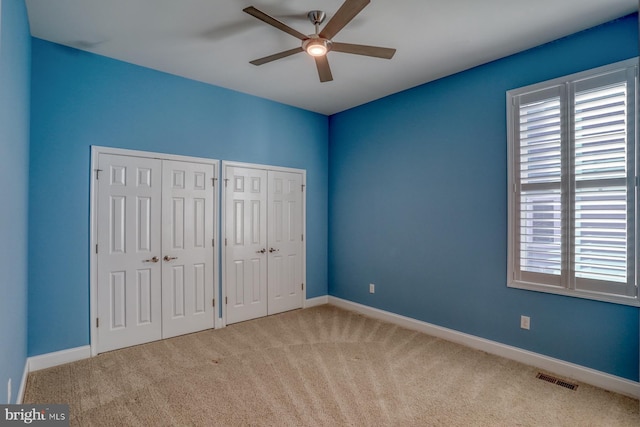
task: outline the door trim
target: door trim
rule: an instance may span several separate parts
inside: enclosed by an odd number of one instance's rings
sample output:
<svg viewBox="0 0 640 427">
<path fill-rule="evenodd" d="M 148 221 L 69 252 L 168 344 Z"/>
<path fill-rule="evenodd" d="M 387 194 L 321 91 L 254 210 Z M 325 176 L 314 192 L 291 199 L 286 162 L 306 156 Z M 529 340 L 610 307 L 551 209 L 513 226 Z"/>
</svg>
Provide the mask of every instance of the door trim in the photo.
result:
<svg viewBox="0 0 640 427">
<path fill-rule="evenodd" d="M 97 242 L 97 198 L 96 171 L 98 167 L 98 159 L 100 154 L 106 154 L 180 161 L 213 165 L 215 169 L 214 176 L 217 180 L 214 189 L 214 255 L 213 265 L 214 271 L 214 295 L 217 302 L 219 298 L 219 256 L 220 250 L 219 235 L 220 161 L 215 159 L 168 154 L 135 150 L 97 146 L 91 145 L 91 161 L 89 178 L 90 182 L 90 237 L 89 248 L 90 276 L 89 280 L 90 292 L 89 296 L 90 314 L 90 340 L 91 356 L 98 355 L 98 332 L 95 320 L 97 316 L 98 301 L 97 282 L 97 255 L 95 249 Z M 219 302 L 214 308 L 214 328 L 223 327 L 223 322 L 219 315 Z"/>
<path fill-rule="evenodd" d="M 220 220 L 221 227 L 225 227 L 225 199 L 223 189 L 225 183 L 227 166 L 247 168 L 295 173 L 302 174 L 302 184 L 305 188 L 302 192 L 302 233 L 304 237 L 301 248 L 302 254 L 302 279 L 304 284 L 304 288 L 302 294 L 302 309 L 307 307 L 306 297 L 307 293 L 306 256 L 306 245 L 307 241 L 306 222 L 306 196 L 307 192 L 306 175 L 306 170 L 302 169 L 250 163 L 222 160 L 220 168 L 220 173 L 222 178 L 220 188 L 220 197 L 221 201 Z M 226 252 L 223 248 L 224 232 L 223 230 L 220 247 L 221 265 L 221 283 L 226 284 Z M 225 297 L 224 286 L 221 286 L 219 295 L 222 309 L 221 328 L 226 326 L 227 311 L 226 306 L 223 302 Z"/>
</svg>

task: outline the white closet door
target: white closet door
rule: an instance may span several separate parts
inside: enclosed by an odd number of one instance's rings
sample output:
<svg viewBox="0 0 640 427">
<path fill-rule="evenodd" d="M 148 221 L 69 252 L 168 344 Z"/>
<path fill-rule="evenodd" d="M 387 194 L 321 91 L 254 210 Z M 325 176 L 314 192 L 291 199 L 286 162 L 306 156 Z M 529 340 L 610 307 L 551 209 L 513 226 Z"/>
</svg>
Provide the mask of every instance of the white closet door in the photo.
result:
<svg viewBox="0 0 640 427">
<path fill-rule="evenodd" d="M 160 339 L 162 332 L 160 305 L 161 301 L 160 278 L 162 265 L 158 261 L 161 255 L 160 231 L 161 205 L 161 161 L 156 159 L 100 154 L 98 161 L 100 173 L 98 181 L 97 221 L 98 265 L 97 269 L 98 315 L 98 351 L 102 352 Z"/>
<path fill-rule="evenodd" d="M 299 173 L 275 171 L 268 171 L 268 247 L 268 314 L 273 314 L 302 307 L 302 177 Z"/>
<path fill-rule="evenodd" d="M 267 195 L 267 172 L 263 170 L 230 166 L 226 166 L 225 175 L 225 266 L 226 324 L 267 316 L 267 225 L 266 221 Z"/>
<path fill-rule="evenodd" d="M 214 281 L 213 263 L 214 251 L 213 245 L 214 228 L 214 189 L 212 180 L 214 176 L 214 165 L 164 160 L 163 165 L 162 219 L 162 311 L 163 339 L 214 327 L 213 293 Z"/>
</svg>

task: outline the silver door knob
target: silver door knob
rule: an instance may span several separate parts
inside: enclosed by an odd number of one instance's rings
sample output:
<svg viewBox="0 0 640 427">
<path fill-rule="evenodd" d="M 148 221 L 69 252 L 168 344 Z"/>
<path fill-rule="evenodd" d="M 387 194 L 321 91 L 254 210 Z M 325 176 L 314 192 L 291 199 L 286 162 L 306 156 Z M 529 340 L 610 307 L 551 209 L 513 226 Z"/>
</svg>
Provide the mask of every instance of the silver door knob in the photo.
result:
<svg viewBox="0 0 640 427">
<path fill-rule="evenodd" d="M 277 252 L 280 250 L 278 249 L 270 248 L 269 251 L 270 253 Z"/>
<path fill-rule="evenodd" d="M 150 262 L 157 263 L 159 260 L 160 259 L 156 256 L 155 256 L 150 259 L 143 260 L 143 262 Z"/>
<path fill-rule="evenodd" d="M 174 260 L 179 258 L 177 257 L 171 257 L 167 255 L 165 255 L 163 259 L 165 260 L 163 261 L 169 261 Z"/>
<path fill-rule="evenodd" d="M 266 249 L 264 248 L 258 251 L 255 252 L 258 253 L 264 254 L 266 251 Z"/>
</svg>

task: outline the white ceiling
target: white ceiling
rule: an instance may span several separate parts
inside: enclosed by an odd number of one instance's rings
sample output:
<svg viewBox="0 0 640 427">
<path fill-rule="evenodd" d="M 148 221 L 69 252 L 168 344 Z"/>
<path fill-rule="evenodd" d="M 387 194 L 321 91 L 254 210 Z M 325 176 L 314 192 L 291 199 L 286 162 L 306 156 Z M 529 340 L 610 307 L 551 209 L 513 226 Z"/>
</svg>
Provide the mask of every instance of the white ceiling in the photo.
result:
<svg viewBox="0 0 640 427">
<path fill-rule="evenodd" d="M 344 0 L 26 0 L 32 36 L 135 64 L 250 94 L 328 115 L 518 52 L 637 11 L 638 0 L 374 0 L 335 37 L 335 41 L 397 48 L 397 54 L 390 60 L 331 52 L 327 55 L 335 80 L 320 84 L 313 58 L 301 53 L 260 66 L 251 65 L 248 61 L 300 46 L 299 40 L 260 21 L 241 10 L 250 4 L 306 34 L 314 33 L 314 29 L 305 16 L 308 11 L 316 9 L 325 10 L 328 21 Z"/>
</svg>

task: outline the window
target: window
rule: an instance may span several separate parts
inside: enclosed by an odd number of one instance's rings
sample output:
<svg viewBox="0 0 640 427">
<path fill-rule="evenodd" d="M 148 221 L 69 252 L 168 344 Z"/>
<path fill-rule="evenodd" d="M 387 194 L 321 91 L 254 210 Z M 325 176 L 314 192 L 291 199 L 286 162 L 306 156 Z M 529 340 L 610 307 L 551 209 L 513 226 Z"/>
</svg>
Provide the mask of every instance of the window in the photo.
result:
<svg viewBox="0 0 640 427">
<path fill-rule="evenodd" d="M 638 60 L 632 59 L 592 70 L 507 92 L 509 172 L 509 237 L 508 286 L 634 305 L 638 306 L 637 273 L 638 237 L 637 233 L 638 195 L 638 151 L 636 133 L 636 99 Z"/>
</svg>

